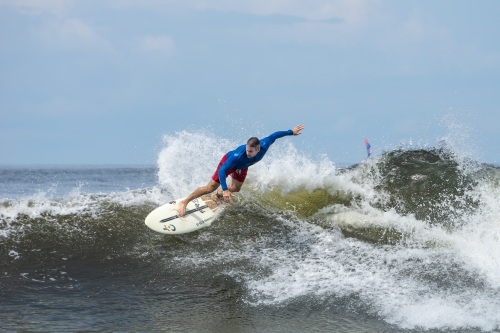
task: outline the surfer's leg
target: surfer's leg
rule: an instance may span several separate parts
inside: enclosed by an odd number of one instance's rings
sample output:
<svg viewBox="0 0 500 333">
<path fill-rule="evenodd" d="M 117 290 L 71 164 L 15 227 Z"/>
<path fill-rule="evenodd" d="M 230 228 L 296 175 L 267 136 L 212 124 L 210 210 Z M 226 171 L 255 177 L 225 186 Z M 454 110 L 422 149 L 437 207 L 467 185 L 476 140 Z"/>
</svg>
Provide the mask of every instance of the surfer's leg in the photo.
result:
<svg viewBox="0 0 500 333">
<path fill-rule="evenodd" d="M 232 180 L 230 186 L 228 186 L 228 188 L 232 193 L 240 191 L 244 181 L 245 181 L 247 175 L 248 169 L 249 168 L 246 168 L 241 170 L 237 170 L 231 174 Z"/>
<path fill-rule="evenodd" d="M 179 202 L 177 208 L 177 210 L 180 216 L 183 216 L 185 213 L 187 205 L 189 202 L 205 194 L 211 193 L 212 192 L 216 190 L 220 185 L 220 184 L 211 179 L 209 183 L 206 185 L 198 188 L 187 197 Z"/>
<path fill-rule="evenodd" d="M 241 182 L 233 178 L 231 183 L 228 187 L 228 188 L 232 193 L 240 191 L 243 184 L 243 182 Z"/>
<path fill-rule="evenodd" d="M 243 184 L 243 181 L 236 180 L 235 178 L 232 178 L 232 180 L 230 184 L 228 185 L 228 189 L 231 193 L 238 192 L 240 191 Z M 223 200 L 223 195 L 222 190 L 218 190 L 212 195 L 212 199 L 217 200 Z"/>
</svg>

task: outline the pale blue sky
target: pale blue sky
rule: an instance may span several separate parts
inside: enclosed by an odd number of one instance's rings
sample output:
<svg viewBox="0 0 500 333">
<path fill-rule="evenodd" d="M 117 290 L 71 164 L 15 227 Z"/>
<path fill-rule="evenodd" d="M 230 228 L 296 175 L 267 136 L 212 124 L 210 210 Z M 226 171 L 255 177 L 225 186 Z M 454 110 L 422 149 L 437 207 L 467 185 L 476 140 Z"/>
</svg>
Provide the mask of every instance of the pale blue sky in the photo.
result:
<svg viewBox="0 0 500 333">
<path fill-rule="evenodd" d="M 304 133 L 294 144 L 313 156 L 324 153 L 335 163 L 355 163 L 364 158 L 364 136 L 370 138 L 374 155 L 406 143 L 436 145 L 444 136 L 480 161 L 500 163 L 500 149 L 497 142 L 500 126 L 500 1 L 421 0 L 417 1 L 389 0 L 292 0 L 288 1 L 258 0 L 171 0 L 122 1 L 118 0 L 0 0 L 0 164 L 154 164 L 162 144 L 162 135 L 184 130 L 193 131 L 203 130 L 241 144 L 251 135 L 261 136 L 302 123 L 306 126 Z"/>
</svg>

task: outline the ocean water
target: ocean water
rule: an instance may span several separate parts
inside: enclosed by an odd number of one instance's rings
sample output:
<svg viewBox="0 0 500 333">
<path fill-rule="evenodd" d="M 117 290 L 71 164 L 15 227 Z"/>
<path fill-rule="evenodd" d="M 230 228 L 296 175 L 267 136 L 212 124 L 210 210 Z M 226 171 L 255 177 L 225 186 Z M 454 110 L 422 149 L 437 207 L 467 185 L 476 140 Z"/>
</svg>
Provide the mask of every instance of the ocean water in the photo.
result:
<svg viewBox="0 0 500 333">
<path fill-rule="evenodd" d="M 341 168 L 325 156 L 312 157 L 297 150 L 288 139 L 279 140 L 260 163 L 252 167 L 238 201 L 228 206 L 212 226 L 193 233 L 174 236 L 158 234 L 144 226 L 145 216 L 157 206 L 184 195 L 207 182 L 222 154 L 237 144 L 201 133 L 182 132 L 166 137 L 156 166 L 64 166 L 0 167 L 0 331 L 33 332 L 357 332 L 500 332 L 500 168 L 468 159 L 444 147 L 420 149 L 395 149 L 356 164 Z"/>
</svg>

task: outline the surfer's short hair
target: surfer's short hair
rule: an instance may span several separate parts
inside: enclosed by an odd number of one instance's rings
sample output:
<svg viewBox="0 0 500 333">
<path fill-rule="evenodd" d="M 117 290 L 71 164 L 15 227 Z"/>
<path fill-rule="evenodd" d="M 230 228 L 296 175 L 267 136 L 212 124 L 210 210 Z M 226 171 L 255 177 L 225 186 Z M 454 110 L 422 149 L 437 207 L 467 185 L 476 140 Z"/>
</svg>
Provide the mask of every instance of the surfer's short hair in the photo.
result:
<svg viewBox="0 0 500 333">
<path fill-rule="evenodd" d="M 260 140 L 256 137 L 251 137 L 249 140 L 248 138 L 247 145 L 253 148 L 256 148 L 260 146 Z"/>
</svg>

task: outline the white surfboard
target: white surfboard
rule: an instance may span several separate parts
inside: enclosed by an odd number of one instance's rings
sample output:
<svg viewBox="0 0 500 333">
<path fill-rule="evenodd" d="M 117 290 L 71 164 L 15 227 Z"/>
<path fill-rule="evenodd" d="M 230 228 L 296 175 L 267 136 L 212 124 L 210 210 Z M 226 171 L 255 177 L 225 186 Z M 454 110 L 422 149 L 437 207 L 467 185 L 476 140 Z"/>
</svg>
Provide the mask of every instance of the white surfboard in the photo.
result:
<svg viewBox="0 0 500 333">
<path fill-rule="evenodd" d="M 145 219 L 145 224 L 154 231 L 165 234 L 179 234 L 188 233 L 211 225 L 216 216 L 222 211 L 223 204 L 219 201 L 212 200 L 208 194 L 196 199 L 188 203 L 184 216 L 180 217 L 176 209 L 178 203 L 182 198 L 161 206 L 152 211 Z"/>
</svg>

